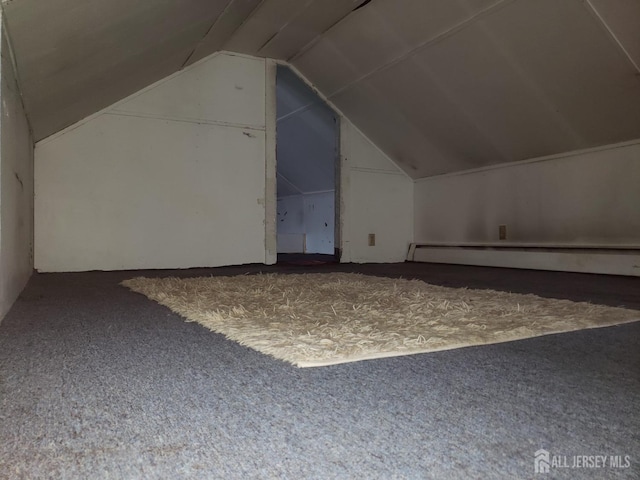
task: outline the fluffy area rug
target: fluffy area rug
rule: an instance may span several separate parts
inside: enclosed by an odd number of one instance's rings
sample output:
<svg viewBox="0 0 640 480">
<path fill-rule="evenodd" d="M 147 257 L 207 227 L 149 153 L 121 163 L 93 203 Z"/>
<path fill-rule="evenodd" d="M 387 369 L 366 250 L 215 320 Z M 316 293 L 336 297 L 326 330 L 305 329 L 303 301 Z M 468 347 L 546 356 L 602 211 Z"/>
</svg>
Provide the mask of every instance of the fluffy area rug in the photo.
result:
<svg viewBox="0 0 640 480">
<path fill-rule="evenodd" d="M 418 280 L 394 279 L 347 273 L 269 274 L 224 277 L 176 278 L 135 278 L 124 281 L 123 285 L 152 299 L 184 317 L 241 344 L 301 367 L 321 366 L 376 358 L 405 355 L 517 340 L 542 335 L 615 325 L 640 319 L 638 311 L 504 292 L 452 288 L 430 285 Z"/>
</svg>

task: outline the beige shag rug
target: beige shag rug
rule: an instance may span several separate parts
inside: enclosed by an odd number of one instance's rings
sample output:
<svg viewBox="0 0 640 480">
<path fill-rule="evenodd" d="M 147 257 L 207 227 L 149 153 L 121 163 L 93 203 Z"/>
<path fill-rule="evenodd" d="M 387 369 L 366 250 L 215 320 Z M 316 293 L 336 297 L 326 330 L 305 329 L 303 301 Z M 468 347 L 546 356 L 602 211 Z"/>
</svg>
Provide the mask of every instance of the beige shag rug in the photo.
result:
<svg viewBox="0 0 640 480">
<path fill-rule="evenodd" d="M 543 335 L 626 323 L 640 319 L 638 311 L 504 292 L 450 288 L 430 285 L 418 280 L 392 279 L 348 273 L 315 274 L 270 274 L 196 278 L 135 278 L 121 282 L 124 286 L 143 294 L 186 318 L 241 344 L 301 367 L 321 366 L 376 358 L 405 355 L 510 341 Z"/>
</svg>

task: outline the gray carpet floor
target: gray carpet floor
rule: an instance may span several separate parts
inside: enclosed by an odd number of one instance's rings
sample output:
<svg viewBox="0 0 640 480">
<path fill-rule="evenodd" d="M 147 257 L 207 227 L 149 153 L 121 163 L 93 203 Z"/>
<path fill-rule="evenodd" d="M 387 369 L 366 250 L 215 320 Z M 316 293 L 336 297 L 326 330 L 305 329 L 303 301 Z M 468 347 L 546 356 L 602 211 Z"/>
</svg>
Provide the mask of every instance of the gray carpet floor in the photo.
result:
<svg viewBox="0 0 640 480">
<path fill-rule="evenodd" d="M 509 343 L 301 370 L 231 342 L 118 285 L 119 281 L 142 273 L 149 275 L 234 274 L 261 271 L 303 272 L 299 266 L 247 267 L 172 272 L 127 272 L 36 275 L 0 326 L 0 478 L 136 479 L 185 478 L 364 478 L 505 479 L 534 478 L 640 478 L 640 323 L 543 337 Z M 496 288 L 640 309 L 640 279 L 466 267 L 402 264 L 386 266 L 324 265 L 303 271 L 357 271 L 369 274 L 414 277 L 445 285 Z M 560 455 L 613 455 L 630 455 L 630 467 L 622 469 L 554 469 L 547 475 L 534 474 L 534 452 L 541 447 Z"/>
</svg>

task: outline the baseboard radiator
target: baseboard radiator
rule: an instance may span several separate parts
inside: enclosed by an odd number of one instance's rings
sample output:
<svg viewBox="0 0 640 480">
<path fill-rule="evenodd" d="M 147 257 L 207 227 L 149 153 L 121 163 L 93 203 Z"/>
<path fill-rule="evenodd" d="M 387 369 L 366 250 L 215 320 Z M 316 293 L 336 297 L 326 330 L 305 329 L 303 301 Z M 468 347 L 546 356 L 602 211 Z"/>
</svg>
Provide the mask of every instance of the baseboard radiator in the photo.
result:
<svg viewBox="0 0 640 480">
<path fill-rule="evenodd" d="M 440 263 L 513 268 L 620 275 L 633 276 L 640 276 L 640 245 L 626 245 L 622 246 L 606 245 L 576 245 L 509 243 L 412 243 L 409 249 L 407 260 L 416 262 Z"/>
</svg>

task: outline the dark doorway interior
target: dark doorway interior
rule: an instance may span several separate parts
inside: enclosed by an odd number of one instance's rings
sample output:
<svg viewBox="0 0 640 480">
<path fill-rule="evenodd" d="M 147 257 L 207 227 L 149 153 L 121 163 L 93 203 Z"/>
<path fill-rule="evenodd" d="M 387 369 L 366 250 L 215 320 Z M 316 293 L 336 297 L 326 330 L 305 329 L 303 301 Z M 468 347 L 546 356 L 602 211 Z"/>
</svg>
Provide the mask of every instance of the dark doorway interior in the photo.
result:
<svg viewBox="0 0 640 480">
<path fill-rule="evenodd" d="M 337 193 L 336 182 L 339 153 L 339 119 L 337 114 L 305 83 L 287 67 L 279 66 L 277 73 L 277 234 L 279 255 L 296 255 L 299 260 L 299 255 L 328 255 L 333 260 L 338 243 L 337 218 Z"/>
</svg>

